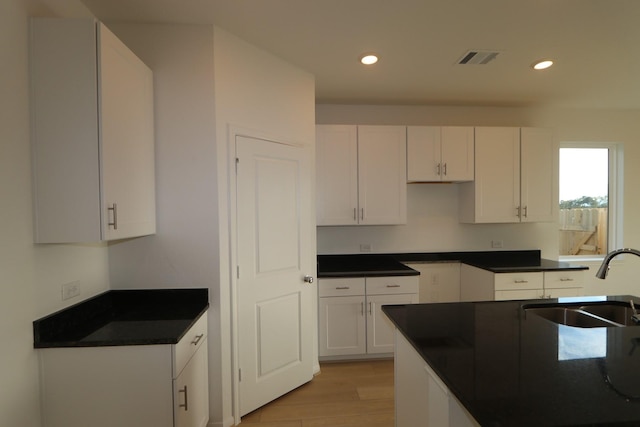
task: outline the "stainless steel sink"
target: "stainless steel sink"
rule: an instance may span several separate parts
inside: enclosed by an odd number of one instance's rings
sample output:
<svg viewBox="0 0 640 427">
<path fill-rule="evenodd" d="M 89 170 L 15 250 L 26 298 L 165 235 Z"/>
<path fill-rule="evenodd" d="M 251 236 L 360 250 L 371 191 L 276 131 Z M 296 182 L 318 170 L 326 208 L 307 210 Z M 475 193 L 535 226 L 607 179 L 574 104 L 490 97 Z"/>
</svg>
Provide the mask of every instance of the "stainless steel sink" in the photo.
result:
<svg viewBox="0 0 640 427">
<path fill-rule="evenodd" d="M 523 306 L 526 314 L 533 314 L 542 317 L 554 323 L 583 328 L 604 327 L 615 327 L 634 326 L 639 325 L 631 319 L 634 313 L 629 303 L 615 302 L 610 301 L 606 302 L 580 305 L 572 304 L 551 304 L 543 305 L 535 304 Z"/>
</svg>

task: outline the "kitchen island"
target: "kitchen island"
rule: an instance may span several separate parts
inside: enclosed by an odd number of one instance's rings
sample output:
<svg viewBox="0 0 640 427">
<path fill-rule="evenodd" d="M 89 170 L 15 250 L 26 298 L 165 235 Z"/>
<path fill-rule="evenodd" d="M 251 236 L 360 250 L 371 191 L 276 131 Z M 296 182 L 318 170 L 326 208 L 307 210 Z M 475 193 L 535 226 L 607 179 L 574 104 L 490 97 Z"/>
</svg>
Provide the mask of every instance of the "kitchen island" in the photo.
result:
<svg viewBox="0 0 640 427">
<path fill-rule="evenodd" d="M 604 301 L 627 302 L 632 299 L 640 306 L 640 299 L 628 296 L 567 298 L 552 300 L 498 301 L 458 303 L 386 305 L 382 309 L 396 327 L 396 345 L 409 347 L 396 362 L 396 400 L 408 395 L 407 400 L 396 401 L 396 419 L 398 427 L 407 425 L 408 420 L 413 420 L 413 426 L 520 426 L 640 426 L 640 326 L 582 328 L 555 323 L 523 309 L 529 306 L 564 303 L 577 305 Z"/>
</svg>

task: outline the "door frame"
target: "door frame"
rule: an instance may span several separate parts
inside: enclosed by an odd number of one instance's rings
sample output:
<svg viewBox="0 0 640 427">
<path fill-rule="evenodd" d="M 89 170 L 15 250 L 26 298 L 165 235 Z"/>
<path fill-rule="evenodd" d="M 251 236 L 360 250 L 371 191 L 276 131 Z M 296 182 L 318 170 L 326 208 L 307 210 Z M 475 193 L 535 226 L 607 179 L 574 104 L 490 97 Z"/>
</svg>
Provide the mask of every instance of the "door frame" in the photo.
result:
<svg viewBox="0 0 640 427">
<path fill-rule="evenodd" d="M 309 147 L 308 143 L 292 141 L 287 138 L 277 136 L 264 132 L 248 129 L 233 125 L 228 125 L 227 133 L 228 137 L 227 143 L 228 201 L 229 263 L 228 267 L 229 271 L 230 321 L 231 329 L 230 340 L 231 358 L 232 414 L 235 425 L 239 425 L 241 421 L 240 410 L 239 375 L 238 375 L 240 363 L 239 359 L 238 312 L 237 276 L 236 267 L 238 263 L 237 256 L 238 245 L 237 234 L 237 185 L 236 162 L 236 143 L 238 137 L 245 137 L 260 140 L 265 142 L 285 145 L 302 148 L 307 147 L 312 150 L 311 164 L 315 166 L 315 150 L 313 144 Z M 312 295 L 312 321 L 314 338 L 312 354 L 314 367 L 314 375 L 319 372 L 317 328 L 317 293 Z M 312 198 L 312 215 L 315 215 L 315 194 Z M 311 186 L 315 189 L 315 173 L 312 173 Z M 317 278 L 317 272 L 313 271 L 314 278 Z M 313 244 L 315 250 L 315 238 Z"/>
</svg>

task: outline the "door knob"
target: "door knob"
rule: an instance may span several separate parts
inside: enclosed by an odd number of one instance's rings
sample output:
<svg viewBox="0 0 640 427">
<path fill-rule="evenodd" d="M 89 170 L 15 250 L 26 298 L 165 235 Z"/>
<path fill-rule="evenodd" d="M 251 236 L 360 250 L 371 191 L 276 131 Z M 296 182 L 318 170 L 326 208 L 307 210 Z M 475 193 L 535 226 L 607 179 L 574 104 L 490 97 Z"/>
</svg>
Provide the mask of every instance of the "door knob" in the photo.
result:
<svg viewBox="0 0 640 427">
<path fill-rule="evenodd" d="M 314 278 L 311 276 L 307 275 L 305 276 L 304 277 L 304 282 L 309 283 L 310 283 L 310 284 L 314 282 Z"/>
</svg>

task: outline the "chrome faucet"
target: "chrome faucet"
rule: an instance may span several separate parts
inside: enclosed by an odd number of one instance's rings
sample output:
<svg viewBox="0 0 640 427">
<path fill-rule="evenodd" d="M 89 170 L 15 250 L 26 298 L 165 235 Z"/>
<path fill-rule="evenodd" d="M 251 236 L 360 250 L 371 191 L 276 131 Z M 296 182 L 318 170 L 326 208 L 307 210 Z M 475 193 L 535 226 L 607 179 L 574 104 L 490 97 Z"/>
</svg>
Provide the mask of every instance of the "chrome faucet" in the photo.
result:
<svg viewBox="0 0 640 427">
<path fill-rule="evenodd" d="M 605 279 L 607 275 L 609 268 L 609 264 L 612 259 L 618 255 L 624 253 L 628 253 L 633 254 L 640 257 L 640 251 L 635 249 L 627 248 L 621 248 L 623 249 L 618 249 L 611 252 L 607 254 L 602 263 L 597 273 L 596 272 L 596 277 L 600 279 Z"/>
</svg>

